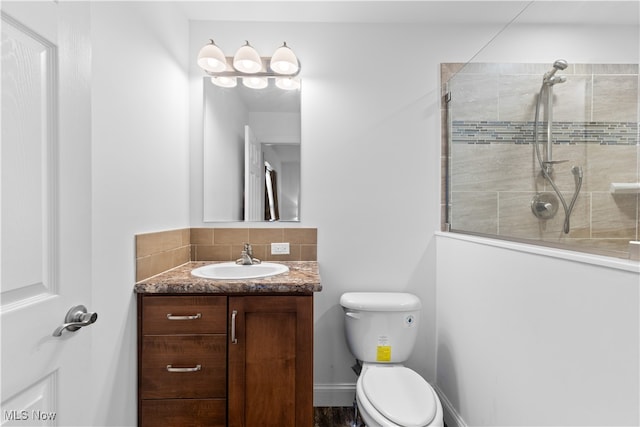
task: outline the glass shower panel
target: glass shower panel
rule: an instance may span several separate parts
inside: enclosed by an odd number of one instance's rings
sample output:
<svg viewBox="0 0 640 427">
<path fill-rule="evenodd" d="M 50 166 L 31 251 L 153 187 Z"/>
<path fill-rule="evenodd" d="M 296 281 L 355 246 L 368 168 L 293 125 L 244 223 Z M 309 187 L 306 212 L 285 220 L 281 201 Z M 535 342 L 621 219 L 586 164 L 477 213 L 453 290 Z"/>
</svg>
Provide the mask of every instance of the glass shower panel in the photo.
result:
<svg viewBox="0 0 640 427">
<path fill-rule="evenodd" d="M 443 64 L 442 75 L 446 84 L 445 109 L 447 138 L 446 215 L 450 230 L 454 231 L 536 242 L 590 252 L 626 257 L 629 241 L 638 239 L 640 203 L 636 194 L 611 194 L 611 182 L 638 182 L 638 66 L 626 64 L 570 64 L 565 68 L 554 69 L 551 63 L 468 63 L 464 64 Z M 545 73 L 548 78 L 545 90 L 541 92 Z M 566 211 L 570 210 L 569 223 L 565 225 Z M 540 153 L 540 160 L 536 152 L 536 143 Z M 547 167 L 548 177 L 541 171 Z M 576 192 L 575 205 L 570 206 Z M 551 132 L 547 128 L 551 118 Z"/>
</svg>

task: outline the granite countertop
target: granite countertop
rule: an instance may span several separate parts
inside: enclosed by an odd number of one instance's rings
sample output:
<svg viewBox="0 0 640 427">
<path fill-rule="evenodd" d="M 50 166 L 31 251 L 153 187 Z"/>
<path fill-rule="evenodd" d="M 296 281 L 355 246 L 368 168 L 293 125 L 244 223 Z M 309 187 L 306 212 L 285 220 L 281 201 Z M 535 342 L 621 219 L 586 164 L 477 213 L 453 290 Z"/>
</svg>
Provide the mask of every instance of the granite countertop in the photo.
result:
<svg viewBox="0 0 640 427">
<path fill-rule="evenodd" d="M 135 293 L 155 294 L 172 293 L 183 294 L 196 293 L 286 293 L 309 294 L 323 290 L 322 289 L 317 261 L 297 261 L 277 262 L 289 266 L 289 272 L 263 278 L 223 280 L 202 278 L 192 276 L 191 271 L 196 268 L 217 262 L 207 261 L 209 262 L 190 262 L 136 283 L 134 289 Z"/>
</svg>

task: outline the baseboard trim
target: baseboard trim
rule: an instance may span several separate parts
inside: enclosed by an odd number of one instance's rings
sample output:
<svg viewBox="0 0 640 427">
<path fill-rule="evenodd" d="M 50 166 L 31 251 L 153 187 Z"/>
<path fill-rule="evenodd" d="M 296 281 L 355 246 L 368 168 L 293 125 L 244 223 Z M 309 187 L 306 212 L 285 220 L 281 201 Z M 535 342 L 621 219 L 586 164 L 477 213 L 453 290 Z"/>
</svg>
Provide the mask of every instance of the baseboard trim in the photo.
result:
<svg viewBox="0 0 640 427">
<path fill-rule="evenodd" d="M 443 409 L 444 423 L 449 427 L 468 427 L 464 420 L 460 415 L 441 389 L 435 384 L 432 385 L 438 395 L 440 399 Z"/>
<path fill-rule="evenodd" d="M 314 406 L 319 407 L 348 407 L 353 405 L 355 395 L 356 385 L 355 383 L 334 383 L 332 384 L 314 384 Z"/>
</svg>

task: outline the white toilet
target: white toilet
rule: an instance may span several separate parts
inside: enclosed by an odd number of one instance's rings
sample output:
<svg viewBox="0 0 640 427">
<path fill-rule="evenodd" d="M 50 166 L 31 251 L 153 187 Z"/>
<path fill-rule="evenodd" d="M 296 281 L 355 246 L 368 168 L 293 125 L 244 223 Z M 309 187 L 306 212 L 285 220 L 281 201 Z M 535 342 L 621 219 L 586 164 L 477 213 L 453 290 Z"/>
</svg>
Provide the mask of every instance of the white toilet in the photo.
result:
<svg viewBox="0 0 640 427">
<path fill-rule="evenodd" d="M 362 369 L 358 378 L 356 388 L 356 398 L 358 409 L 367 427 L 408 427 L 443 426 L 443 411 L 439 398 L 429 383 L 414 371 L 402 365 L 410 356 L 416 341 L 420 316 L 421 302 L 415 295 L 404 293 L 378 292 L 353 292 L 343 294 L 339 300 L 345 315 L 345 330 L 347 342 L 352 353 L 362 364 Z"/>
</svg>

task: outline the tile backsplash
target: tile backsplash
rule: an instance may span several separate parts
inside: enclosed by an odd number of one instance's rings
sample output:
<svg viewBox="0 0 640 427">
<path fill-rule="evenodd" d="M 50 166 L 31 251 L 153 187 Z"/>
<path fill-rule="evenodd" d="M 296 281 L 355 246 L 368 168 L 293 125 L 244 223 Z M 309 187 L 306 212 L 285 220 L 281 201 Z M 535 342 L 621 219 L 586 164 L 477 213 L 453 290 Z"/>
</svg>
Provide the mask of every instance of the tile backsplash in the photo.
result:
<svg viewBox="0 0 640 427">
<path fill-rule="evenodd" d="M 190 261 L 232 261 L 238 259 L 245 242 L 252 245 L 254 257 L 267 261 L 317 261 L 317 228 L 187 228 L 136 235 L 136 282 Z M 271 243 L 285 243 L 290 244 L 290 253 L 286 255 L 272 255 L 270 249 Z"/>
</svg>

